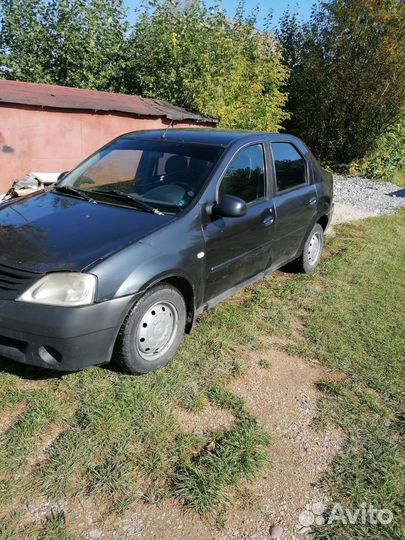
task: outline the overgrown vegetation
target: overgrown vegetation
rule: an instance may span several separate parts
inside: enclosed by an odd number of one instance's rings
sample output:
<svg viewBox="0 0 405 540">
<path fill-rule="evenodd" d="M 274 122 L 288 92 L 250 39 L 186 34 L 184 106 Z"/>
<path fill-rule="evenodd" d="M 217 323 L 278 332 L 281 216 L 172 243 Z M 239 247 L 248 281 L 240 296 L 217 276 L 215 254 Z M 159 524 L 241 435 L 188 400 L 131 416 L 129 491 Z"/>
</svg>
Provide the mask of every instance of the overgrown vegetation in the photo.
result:
<svg viewBox="0 0 405 540">
<path fill-rule="evenodd" d="M 403 117 L 405 96 L 405 3 L 397 0 L 336 0 L 319 3 L 313 10 L 310 21 L 302 23 L 294 12 L 287 12 L 275 32 L 270 26 L 257 30 L 257 12 L 247 13 L 242 2 L 232 17 L 221 8 L 221 0 L 211 7 L 199 0 L 151 0 L 140 3 L 135 12 L 135 22 L 131 23 L 122 0 L 0 0 L 0 74 L 6 78 L 137 94 L 147 97 L 163 99 L 209 117 L 219 118 L 220 127 L 276 131 L 284 129 L 302 137 L 320 159 L 333 167 L 351 168 L 373 177 L 402 177 L 405 143 Z"/>
<path fill-rule="evenodd" d="M 281 23 L 278 35 L 284 49 L 284 59 L 291 72 L 286 89 L 289 96 L 287 108 L 292 118 L 285 123 L 286 129 L 302 137 L 321 159 L 332 164 L 347 165 L 373 151 L 378 138 L 399 120 L 405 103 L 405 4 L 397 0 L 334 0 L 330 2 L 320 2 L 308 22 L 302 24 L 294 14 L 286 14 Z"/>
<path fill-rule="evenodd" d="M 399 122 L 390 128 L 382 135 L 377 139 L 375 147 L 373 151 L 367 153 L 365 157 L 358 162 L 352 162 L 350 169 L 351 174 L 359 174 L 371 178 L 382 179 L 390 181 L 405 188 L 405 111 L 403 116 L 401 117 Z"/>
<path fill-rule="evenodd" d="M 283 119 L 287 116 L 283 109 L 287 96 L 280 91 L 280 86 L 286 81 L 287 71 L 282 63 L 280 49 L 271 33 L 255 31 L 256 18 L 255 13 L 245 17 L 242 3 L 232 21 L 222 9 L 214 8 L 208 9 L 200 2 L 189 2 L 183 10 L 175 3 L 160 2 L 155 0 L 151 3 L 153 11 L 141 10 L 139 20 L 130 37 L 129 46 L 132 51 L 130 67 L 132 91 L 150 97 L 158 96 L 188 108 L 198 110 L 206 116 L 219 118 L 223 127 L 269 130 L 277 131 Z"/>
</svg>

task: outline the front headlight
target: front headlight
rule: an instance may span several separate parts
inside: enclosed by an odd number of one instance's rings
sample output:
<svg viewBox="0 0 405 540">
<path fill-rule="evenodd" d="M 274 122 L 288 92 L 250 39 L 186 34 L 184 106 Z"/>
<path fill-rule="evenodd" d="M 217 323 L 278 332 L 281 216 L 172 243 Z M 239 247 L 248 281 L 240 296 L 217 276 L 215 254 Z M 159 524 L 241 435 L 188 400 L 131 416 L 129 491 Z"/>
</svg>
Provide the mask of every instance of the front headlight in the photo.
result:
<svg viewBox="0 0 405 540">
<path fill-rule="evenodd" d="M 91 274 L 79 273 L 61 273 L 48 274 L 35 283 L 16 300 L 20 301 L 59 306 L 77 306 L 90 304 L 94 301 L 97 277 Z"/>
</svg>

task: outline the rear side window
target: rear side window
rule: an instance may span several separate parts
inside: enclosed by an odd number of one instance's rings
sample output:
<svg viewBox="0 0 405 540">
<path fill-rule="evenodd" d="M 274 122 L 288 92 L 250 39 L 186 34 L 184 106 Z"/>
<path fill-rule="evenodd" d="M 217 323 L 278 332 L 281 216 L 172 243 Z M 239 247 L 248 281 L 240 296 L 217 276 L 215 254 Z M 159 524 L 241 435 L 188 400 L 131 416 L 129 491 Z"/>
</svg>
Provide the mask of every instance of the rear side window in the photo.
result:
<svg viewBox="0 0 405 540">
<path fill-rule="evenodd" d="M 242 199 L 247 203 L 263 198 L 265 193 L 265 181 L 264 158 L 263 149 L 261 145 L 255 145 L 242 149 L 236 156 L 228 168 L 222 180 L 219 190 L 219 201 L 226 194 L 236 196 Z"/>
<path fill-rule="evenodd" d="M 306 183 L 306 164 L 304 159 L 291 143 L 272 143 L 272 149 L 274 158 L 277 187 L 277 191 L 280 192 Z"/>
</svg>

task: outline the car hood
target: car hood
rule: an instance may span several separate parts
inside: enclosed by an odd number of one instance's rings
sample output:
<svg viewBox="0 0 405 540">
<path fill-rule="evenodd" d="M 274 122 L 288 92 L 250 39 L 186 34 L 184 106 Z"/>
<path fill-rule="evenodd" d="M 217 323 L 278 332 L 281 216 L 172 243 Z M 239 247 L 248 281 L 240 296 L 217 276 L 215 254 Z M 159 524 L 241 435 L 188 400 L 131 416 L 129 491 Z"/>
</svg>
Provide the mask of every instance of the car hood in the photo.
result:
<svg viewBox="0 0 405 540">
<path fill-rule="evenodd" d="M 143 212 L 136 209 L 98 202 L 97 204 L 55 192 L 46 192 L 17 199 L 0 206 L 0 264 L 35 272 L 64 271 L 78 271 L 140 239 L 174 219 L 174 216 L 163 216 Z"/>
</svg>

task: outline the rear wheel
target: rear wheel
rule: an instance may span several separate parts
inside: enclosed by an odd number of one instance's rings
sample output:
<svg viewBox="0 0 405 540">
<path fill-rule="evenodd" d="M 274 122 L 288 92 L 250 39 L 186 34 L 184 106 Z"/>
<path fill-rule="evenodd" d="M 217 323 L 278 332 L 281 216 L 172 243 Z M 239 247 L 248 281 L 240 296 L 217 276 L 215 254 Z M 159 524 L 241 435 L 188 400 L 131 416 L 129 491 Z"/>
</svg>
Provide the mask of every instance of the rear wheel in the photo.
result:
<svg viewBox="0 0 405 540">
<path fill-rule="evenodd" d="M 163 283 L 147 291 L 130 312 L 122 326 L 117 344 L 117 358 L 122 367 L 128 372 L 144 374 L 158 369 L 164 366 L 172 359 L 181 343 L 184 334 L 186 319 L 186 305 L 183 297 L 177 289 L 168 284 Z"/>
<path fill-rule="evenodd" d="M 311 273 L 315 271 L 320 261 L 324 242 L 324 231 L 322 227 L 319 223 L 316 223 L 309 234 L 306 240 L 303 251 L 300 257 L 295 262 L 295 268 L 298 272 L 307 273 Z"/>
</svg>

